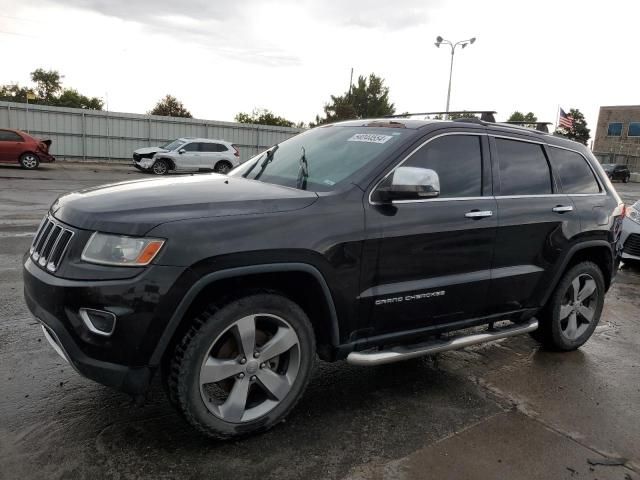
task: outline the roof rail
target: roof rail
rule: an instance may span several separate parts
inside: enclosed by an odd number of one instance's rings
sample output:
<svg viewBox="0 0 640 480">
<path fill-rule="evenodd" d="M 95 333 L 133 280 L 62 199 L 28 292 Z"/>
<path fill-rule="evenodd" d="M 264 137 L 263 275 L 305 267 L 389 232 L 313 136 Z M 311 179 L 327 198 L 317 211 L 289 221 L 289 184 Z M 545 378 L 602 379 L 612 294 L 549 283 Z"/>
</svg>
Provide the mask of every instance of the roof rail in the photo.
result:
<svg viewBox="0 0 640 480">
<path fill-rule="evenodd" d="M 538 122 L 516 121 L 507 121 L 502 123 L 517 125 L 522 126 L 535 125 L 535 130 L 546 133 L 549 133 L 549 129 L 548 126 L 553 124 L 550 122 Z"/>
<path fill-rule="evenodd" d="M 385 116 L 385 118 L 400 118 L 414 116 L 436 115 L 467 114 L 481 114 L 480 120 L 491 123 L 495 123 L 495 117 L 496 111 L 490 111 L 486 110 L 478 111 L 473 111 L 463 110 L 461 111 L 436 111 L 430 112 L 408 113 L 393 115 Z"/>
</svg>

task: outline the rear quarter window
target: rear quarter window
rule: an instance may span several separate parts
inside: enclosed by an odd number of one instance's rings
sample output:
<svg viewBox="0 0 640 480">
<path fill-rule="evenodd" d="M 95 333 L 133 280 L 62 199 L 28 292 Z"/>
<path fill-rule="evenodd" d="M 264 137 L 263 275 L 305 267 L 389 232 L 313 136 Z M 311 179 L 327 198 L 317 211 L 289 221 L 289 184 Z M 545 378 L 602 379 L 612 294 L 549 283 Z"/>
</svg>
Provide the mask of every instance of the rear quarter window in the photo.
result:
<svg viewBox="0 0 640 480">
<path fill-rule="evenodd" d="M 561 182 L 563 192 L 569 194 L 594 194 L 600 192 L 600 188 L 595 176 L 586 159 L 579 153 L 550 146 L 548 150 L 552 167 L 559 177 Z"/>
</svg>

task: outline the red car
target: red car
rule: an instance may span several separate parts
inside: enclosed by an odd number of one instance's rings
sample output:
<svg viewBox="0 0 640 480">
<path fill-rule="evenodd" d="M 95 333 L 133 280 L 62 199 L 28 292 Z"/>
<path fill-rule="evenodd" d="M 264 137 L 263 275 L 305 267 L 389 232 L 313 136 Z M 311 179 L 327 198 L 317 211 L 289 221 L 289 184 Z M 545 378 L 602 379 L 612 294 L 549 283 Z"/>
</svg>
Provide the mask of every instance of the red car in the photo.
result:
<svg viewBox="0 0 640 480">
<path fill-rule="evenodd" d="M 55 158 L 49 154 L 49 149 L 51 144 L 51 140 L 40 140 L 20 130 L 0 129 L 0 163 L 19 163 L 24 169 L 36 169 L 41 162 L 54 162 Z"/>
</svg>

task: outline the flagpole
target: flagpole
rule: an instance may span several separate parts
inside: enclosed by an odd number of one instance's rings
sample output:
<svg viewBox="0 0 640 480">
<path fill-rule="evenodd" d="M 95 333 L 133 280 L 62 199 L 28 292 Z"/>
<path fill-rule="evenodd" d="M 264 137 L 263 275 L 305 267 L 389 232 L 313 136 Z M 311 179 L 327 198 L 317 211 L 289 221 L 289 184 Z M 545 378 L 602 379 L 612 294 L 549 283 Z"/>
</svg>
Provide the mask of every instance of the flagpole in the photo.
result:
<svg viewBox="0 0 640 480">
<path fill-rule="evenodd" d="M 558 103 L 557 108 L 556 126 L 555 130 L 557 130 L 559 127 L 560 109 L 560 105 Z"/>
</svg>

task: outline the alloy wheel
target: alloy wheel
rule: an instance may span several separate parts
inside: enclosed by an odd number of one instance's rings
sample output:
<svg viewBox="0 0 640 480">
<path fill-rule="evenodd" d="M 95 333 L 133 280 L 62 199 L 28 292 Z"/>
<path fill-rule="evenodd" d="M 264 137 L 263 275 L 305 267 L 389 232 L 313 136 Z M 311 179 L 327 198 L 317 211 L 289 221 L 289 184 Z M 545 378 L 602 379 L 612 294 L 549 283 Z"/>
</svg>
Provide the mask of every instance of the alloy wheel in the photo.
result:
<svg viewBox="0 0 640 480">
<path fill-rule="evenodd" d="M 226 174 L 231 170 L 231 166 L 226 162 L 221 162 L 216 166 L 215 171 L 216 173 L 225 174 Z"/>
<path fill-rule="evenodd" d="M 38 162 L 38 159 L 34 156 L 36 155 L 28 154 L 24 156 L 23 155 L 22 162 L 23 166 L 28 169 L 32 169 L 36 167 Z"/>
<path fill-rule="evenodd" d="M 297 333 L 285 320 L 275 315 L 261 313 L 244 317 L 236 321 L 215 339 L 208 350 L 200 369 L 199 380 L 201 397 L 207 409 L 218 418 L 231 423 L 240 423 L 250 421 L 262 416 L 274 409 L 288 394 L 295 382 L 300 366 L 300 343 Z"/>
<path fill-rule="evenodd" d="M 560 308 L 559 314 L 561 334 L 571 342 L 582 336 L 589 327 L 594 318 L 596 312 L 598 300 L 598 290 L 596 282 L 590 274 L 582 273 L 573 280 L 565 292 Z"/>
<path fill-rule="evenodd" d="M 162 175 L 166 173 L 167 169 L 166 164 L 163 162 L 155 162 L 153 166 L 153 172 L 158 175 Z"/>
</svg>

